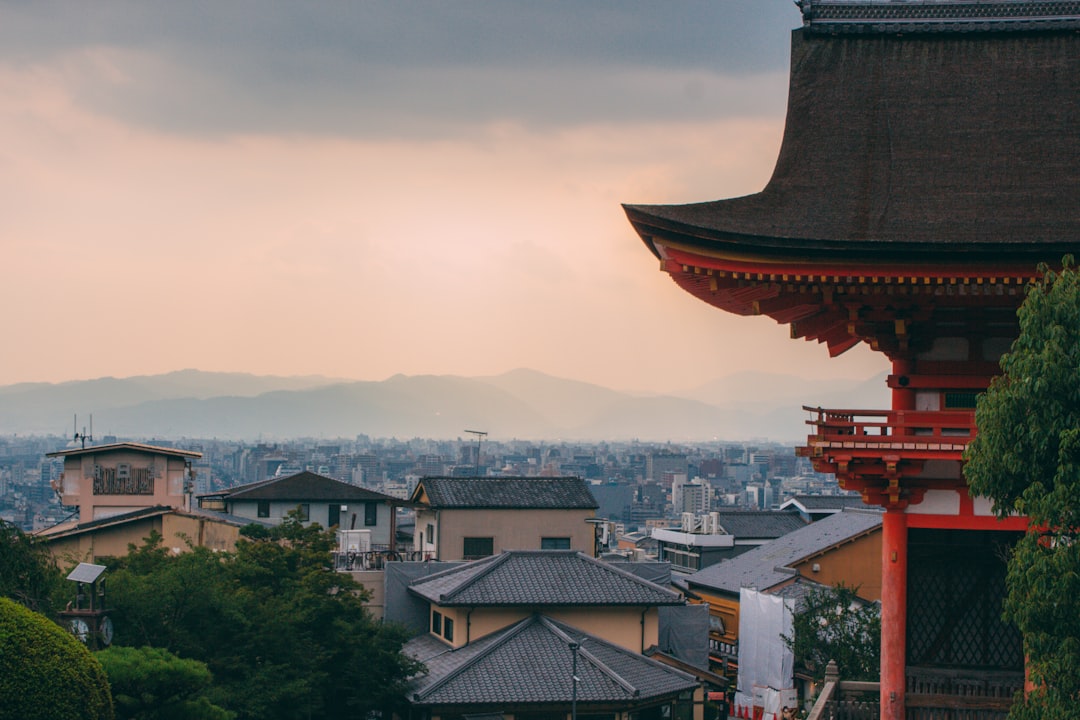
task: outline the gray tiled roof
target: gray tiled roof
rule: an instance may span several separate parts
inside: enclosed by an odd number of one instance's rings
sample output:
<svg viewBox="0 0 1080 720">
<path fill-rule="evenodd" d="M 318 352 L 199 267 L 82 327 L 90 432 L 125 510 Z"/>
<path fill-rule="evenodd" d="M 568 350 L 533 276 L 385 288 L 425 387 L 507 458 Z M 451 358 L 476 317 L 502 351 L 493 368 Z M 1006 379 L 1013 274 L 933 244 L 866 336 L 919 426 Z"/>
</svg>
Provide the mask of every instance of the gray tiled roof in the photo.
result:
<svg viewBox="0 0 1080 720">
<path fill-rule="evenodd" d="M 40 535 L 54 539 L 96 530 L 101 528 L 117 526 L 163 515 L 170 514 L 187 517 L 197 517 L 237 527 L 242 527 L 252 523 L 269 526 L 270 524 L 262 520 L 255 520 L 220 512 L 195 508 L 187 510 L 161 505 L 135 509 L 130 511 L 82 523 L 75 523 L 53 532 L 41 531 Z"/>
<path fill-rule="evenodd" d="M 788 512 L 764 511 L 727 511 L 718 513 L 718 523 L 725 532 L 738 538 L 776 538 L 801 528 L 807 525 L 799 516 Z"/>
<path fill-rule="evenodd" d="M 743 586 L 764 590 L 790 578 L 793 571 L 782 570 L 801 560 L 880 526 L 882 513 L 869 509 L 846 509 L 739 555 L 703 569 L 689 576 L 686 581 L 689 588 L 700 587 L 736 594 Z"/>
<path fill-rule="evenodd" d="M 236 487 L 215 495 L 224 494 L 228 501 L 244 500 L 321 501 L 351 500 L 356 501 L 379 501 L 386 502 L 396 500 L 390 496 L 310 472 L 305 471 L 291 475 L 273 478 Z"/>
<path fill-rule="evenodd" d="M 412 680 L 409 697 L 415 705 L 477 705 L 507 703 L 570 703 L 572 692 L 571 672 L 572 662 L 571 641 L 582 642 L 578 655 L 577 676 L 579 680 L 577 698 L 579 703 L 633 703 L 676 694 L 697 687 L 697 681 L 688 674 L 541 615 L 535 615 L 454 651 L 429 635 L 416 638 L 405 645 L 404 651 L 427 665 L 427 674 Z"/>
<path fill-rule="evenodd" d="M 583 479 L 575 477 L 518 477 L 484 478 L 426 477 L 419 481 L 427 495 L 430 506 L 437 508 L 449 507 L 483 509 L 594 509 L 599 507 Z"/>
<path fill-rule="evenodd" d="M 416 580 L 410 584 L 411 591 L 434 603 L 445 606 L 572 606 L 681 605 L 684 601 L 679 594 L 576 551 L 531 550 L 527 551 L 508 551 Z"/>
</svg>

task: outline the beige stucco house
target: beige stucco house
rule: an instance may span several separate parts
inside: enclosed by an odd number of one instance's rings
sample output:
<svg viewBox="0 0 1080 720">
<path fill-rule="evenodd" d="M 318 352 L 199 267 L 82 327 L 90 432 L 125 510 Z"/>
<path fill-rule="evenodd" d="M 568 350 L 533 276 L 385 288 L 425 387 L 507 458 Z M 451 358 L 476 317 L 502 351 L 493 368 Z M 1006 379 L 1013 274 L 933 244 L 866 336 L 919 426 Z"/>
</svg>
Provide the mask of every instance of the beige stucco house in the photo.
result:
<svg viewBox="0 0 1080 720">
<path fill-rule="evenodd" d="M 203 546 L 218 551 L 234 551 L 240 529 L 250 521 L 211 512 L 187 511 L 165 506 L 157 506 L 112 516 L 84 523 L 75 521 L 54 526 L 36 534 L 47 541 L 49 550 L 60 565 L 65 567 L 81 562 L 97 562 L 108 557 L 120 557 L 128 554 L 130 545 L 140 546 L 154 532 L 162 537 L 163 547 L 174 553 L 185 552 L 189 546 Z"/>
<path fill-rule="evenodd" d="M 575 550 L 595 557 L 595 530 L 588 520 L 594 517 L 598 505 L 584 480 L 574 477 L 513 477 L 489 478 L 425 477 L 420 480 L 410 499 L 416 511 L 414 551 L 426 558 L 444 561 L 471 560 L 489 556 L 508 550 L 548 549 L 553 550 Z"/>
<path fill-rule="evenodd" d="M 128 442 L 69 449 L 48 453 L 47 457 L 63 457 L 64 467 L 59 479 L 53 482 L 53 489 L 59 494 L 62 505 L 79 506 L 79 522 L 85 523 L 152 507 L 168 507 L 189 510 L 193 479 L 192 460 L 203 457 L 199 452 Z"/>
</svg>

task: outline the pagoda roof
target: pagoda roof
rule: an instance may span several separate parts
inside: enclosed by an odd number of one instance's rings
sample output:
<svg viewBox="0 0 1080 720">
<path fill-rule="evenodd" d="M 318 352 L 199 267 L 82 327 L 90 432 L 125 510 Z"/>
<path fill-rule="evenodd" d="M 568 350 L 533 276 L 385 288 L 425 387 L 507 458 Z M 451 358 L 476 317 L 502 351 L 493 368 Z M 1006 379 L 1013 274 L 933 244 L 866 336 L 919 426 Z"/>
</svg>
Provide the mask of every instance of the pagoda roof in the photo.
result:
<svg viewBox="0 0 1080 720">
<path fill-rule="evenodd" d="M 834 33 L 946 33 L 982 31 L 1005 32 L 1056 29 L 1080 29 L 1080 0 L 923 0 L 917 3 L 910 0 L 795 0 L 802 10 L 805 26 L 813 32 Z"/>
<path fill-rule="evenodd" d="M 772 178 L 762 191 L 746 197 L 681 205 L 625 205 L 626 215 L 649 248 L 662 260 L 704 269 L 875 275 L 883 269 L 912 276 L 964 275 L 1030 277 L 1039 261 L 1053 262 L 1080 249 L 1080 218 L 1075 197 L 1080 184 L 1080 33 L 1049 31 L 898 34 L 872 33 L 827 34 L 806 28 L 793 31 L 788 112 L 782 145 Z M 870 7 L 896 3 L 853 3 Z M 912 8 L 935 4 L 908 2 Z"/>
</svg>

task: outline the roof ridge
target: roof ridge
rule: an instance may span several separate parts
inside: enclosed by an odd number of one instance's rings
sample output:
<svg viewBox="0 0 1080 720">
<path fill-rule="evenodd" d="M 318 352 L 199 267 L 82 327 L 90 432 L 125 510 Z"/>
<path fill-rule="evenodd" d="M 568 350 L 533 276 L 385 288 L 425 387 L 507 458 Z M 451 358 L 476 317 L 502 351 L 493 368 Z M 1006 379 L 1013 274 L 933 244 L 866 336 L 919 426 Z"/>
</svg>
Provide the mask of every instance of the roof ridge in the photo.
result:
<svg viewBox="0 0 1080 720">
<path fill-rule="evenodd" d="M 552 632 L 565 639 L 568 644 L 578 642 L 578 655 L 587 659 L 599 670 L 613 681 L 635 697 L 640 696 L 640 690 L 624 678 L 593 654 L 584 648 L 584 642 L 576 640 L 556 625 L 554 621 L 546 616 L 540 615 L 538 620 Z M 598 641 L 603 644 L 609 644 L 601 638 L 583 632 L 586 640 Z M 624 652 L 630 652 L 623 649 Z"/>
<path fill-rule="evenodd" d="M 460 594 L 465 588 L 490 574 L 497 568 L 506 563 L 511 556 L 509 551 L 505 551 L 493 557 L 494 559 L 467 580 L 448 593 L 440 594 L 439 599 L 440 603 L 453 599 L 454 596 Z"/>
<path fill-rule="evenodd" d="M 617 567 L 611 564 L 589 556 L 577 550 L 577 555 L 595 565 L 607 570 L 623 576 L 631 580 L 637 584 L 652 589 L 657 589 L 677 597 L 679 594 L 654 582 L 642 578 L 635 574 Z"/>
<path fill-rule="evenodd" d="M 409 582 L 409 588 L 423 585 L 432 580 L 439 579 L 476 567 L 482 563 L 491 563 L 500 555 L 492 555 L 478 560 L 461 562 L 457 561 L 448 561 L 451 562 L 456 562 L 456 564 L 425 576 L 419 577 Z"/>
<path fill-rule="evenodd" d="M 428 696 L 471 668 L 479 659 L 491 654 L 496 649 L 501 647 L 536 622 L 539 615 L 535 613 L 529 617 L 523 619 L 516 624 L 503 631 L 502 635 L 496 638 L 487 646 L 478 651 L 475 656 L 455 668 L 433 684 L 413 695 L 414 700 L 421 701 Z M 450 652 L 455 652 L 463 650 L 471 646 L 467 644 L 458 648 L 450 648 Z M 487 638 L 482 638 L 480 642 Z"/>
</svg>

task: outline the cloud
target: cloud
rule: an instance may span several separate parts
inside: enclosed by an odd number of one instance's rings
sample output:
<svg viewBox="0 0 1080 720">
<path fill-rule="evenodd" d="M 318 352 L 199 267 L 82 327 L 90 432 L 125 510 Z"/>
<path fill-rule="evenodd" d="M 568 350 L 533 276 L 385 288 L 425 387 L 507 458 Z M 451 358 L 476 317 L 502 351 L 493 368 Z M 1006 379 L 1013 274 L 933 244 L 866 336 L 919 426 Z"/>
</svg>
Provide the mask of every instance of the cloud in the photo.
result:
<svg viewBox="0 0 1080 720">
<path fill-rule="evenodd" d="M 7 6 L 0 27 L 0 62 L 15 66 L 61 65 L 79 91 L 76 100 L 92 111 L 165 132 L 202 136 L 288 133 L 358 137 L 458 137 L 477 125 L 509 121 L 540 129 L 606 121 L 631 123 L 777 112 L 775 97 L 758 92 L 744 78 L 785 72 L 789 29 L 798 23 L 797 10 L 784 0 L 698 0 L 669 4 L 640 1 L 502 0 L 383 0 L 359 3 L 39 2 Z"/>
<path fill-rule="evenodd" d="M 9 312 L 0 382 L 163 372 L 185 367 L 378 379 L 397 373 L 495 374 L 519 366 L 633 389 L 691 384 L 746 367 L 815 366 L 815 372 L 862 374 L 867 354 L 829 364 L 824 350 L 788 340 L 786 330 L 767 320 L 730 317 L 693 299 L 662 274 L 621 213 L 622 202 L 689 202 L 756 192 L 768 179 L 782 134 L 788 31 L 799 19 L 787 0 L 599 1 L 366 0 L 358 3 L 43 2 L 3 4 L 0 34 L 0 241 L 6 272 L 0 302 Z"/>
</svg>

